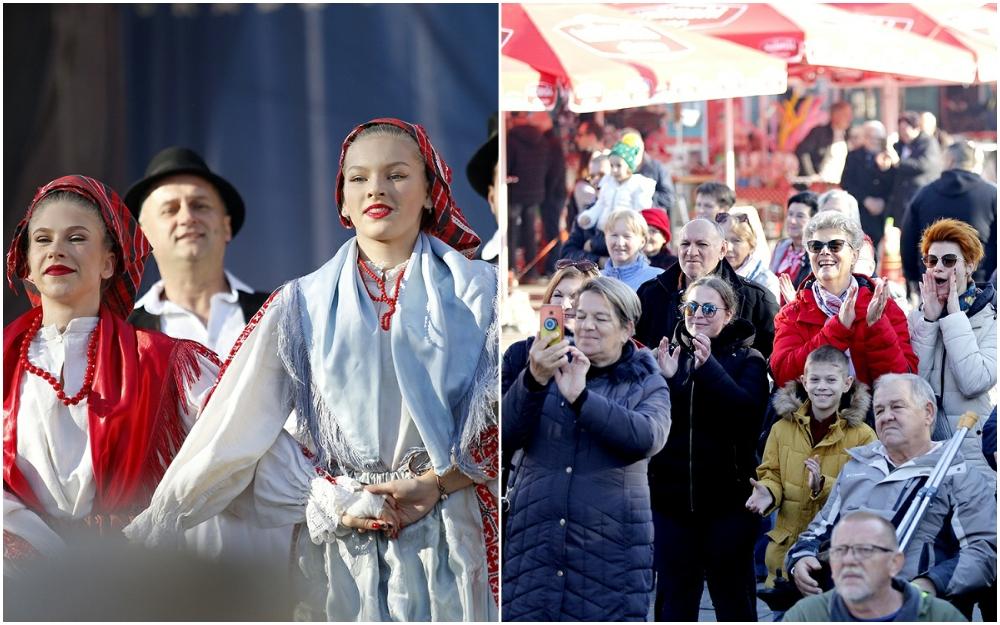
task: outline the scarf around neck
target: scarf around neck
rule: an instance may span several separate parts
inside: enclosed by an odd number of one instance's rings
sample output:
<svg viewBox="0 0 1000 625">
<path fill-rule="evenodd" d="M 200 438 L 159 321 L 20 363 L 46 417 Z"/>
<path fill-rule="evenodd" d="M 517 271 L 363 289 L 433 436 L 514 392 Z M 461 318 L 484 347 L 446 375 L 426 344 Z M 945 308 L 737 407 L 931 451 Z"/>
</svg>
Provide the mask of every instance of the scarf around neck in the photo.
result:
<svg viewBox="0 0 1000 625">
<path fill-rule="evenodd" d="M 838 295 L 833 294 L 825 289 L 818 280 L 814 280 L 812 284 L 812 289 L 815 300 L 820 309 L 829 317 L 837 316 L 849 290 L 852 286 L 860 288 L 856 278 L 852 276 L 847 288 L 843 292 Z"/>
<path fill-rule="evenodd" d="M 486 263 L 472 262 L 435 238 L 421 232 L 405 271 L 400 290 L 398 311 L 389 328 L 390 340 L 399 389 L 437 473 L 442 475 L 455 463 L 469 476 L 489 474 L 470 454 L 476 440 L 495 420 L 493 405 L 498 400 L 496 313 L 497 279 L 495 269 Z M 366 470 L 388 470 L 380 460 L 377 432 L 377 403 L 370 400 L 378 391 L 381 363 L 370 353 L 380 331 L 378 316 L 357 269 L 358 243 L 352 238 L 323 268 L 290 284 L 288 305 L 280 328 L 282 358 L 296 384 L 295 401 L 301 424 L 310 432 L 324 464 L 339 464 Z"/>
</svg>

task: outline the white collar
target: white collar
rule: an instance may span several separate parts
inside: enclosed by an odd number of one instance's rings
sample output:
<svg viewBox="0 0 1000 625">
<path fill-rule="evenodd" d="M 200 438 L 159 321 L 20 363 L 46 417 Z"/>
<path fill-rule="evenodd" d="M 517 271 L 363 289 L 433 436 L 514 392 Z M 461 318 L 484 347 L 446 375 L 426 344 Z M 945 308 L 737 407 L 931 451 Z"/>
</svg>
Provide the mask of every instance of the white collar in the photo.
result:
<svg viewBox="0 0 1000 625">
<path fill-rule="evenodd" d="M 162 279 L 155 282 L 142 297 L 136 301 L 134 308 L 145 308 L 148 313 L 155 315 L 162 314 L 164 303 L 164 282 Z M 227 270 L 223 270 L 230 289 L 213 295 L 225 302 L 234 303 L 238 302 L 238 291 L 252 293 L 253 289 L 240 280 Z"/>
</svg>

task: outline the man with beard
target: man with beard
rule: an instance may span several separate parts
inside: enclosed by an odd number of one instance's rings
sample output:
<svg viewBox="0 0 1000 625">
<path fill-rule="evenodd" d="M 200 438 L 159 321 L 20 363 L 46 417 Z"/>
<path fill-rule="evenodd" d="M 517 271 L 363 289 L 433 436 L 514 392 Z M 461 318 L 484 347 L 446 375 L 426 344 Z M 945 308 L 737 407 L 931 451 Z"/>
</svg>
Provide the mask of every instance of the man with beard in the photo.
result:
<svg viewBox="0 0 1000 625">
<path fill-rule="evenodd" d="M 858 511 L 848 515 L 834 528 L 829 555 L 835 588 L 823 594 L 810 596 L 800 601 L 784 615 L 784 620 L 794 622 L 900 621 L 904 622 L 927 621 L 964 621 L 962 614 L 949 603 L 921 590 L 915 585 L 898 576 L 904 565 L 905 557 L 899 549 L 893 525 L 876 514 Z"/>
</svg>

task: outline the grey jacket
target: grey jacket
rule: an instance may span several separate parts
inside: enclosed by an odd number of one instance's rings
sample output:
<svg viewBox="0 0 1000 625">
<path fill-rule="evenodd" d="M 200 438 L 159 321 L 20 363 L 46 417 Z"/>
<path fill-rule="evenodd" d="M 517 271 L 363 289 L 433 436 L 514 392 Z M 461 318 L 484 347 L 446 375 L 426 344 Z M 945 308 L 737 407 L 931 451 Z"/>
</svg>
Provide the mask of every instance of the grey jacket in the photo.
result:
<svg viewBox="0 0 1000 625">
<path fill-rule="evenodd" d="M 918 577 L 929 577 L 941 595 L 952 596 L 987 587 L 996 580 L 996 524 L 997 512 L 995 492 L 981 473 L 969 467 L 959 452 L 905 551 L 906 562 L 900 576 L 908 580 Z M 881 441 L 848 450 L 851 460 L 843 467 L 826 503 L 789 551 L 785 563 L 789 572 L 800 558 L 819 554 L 821 543 L 829 539 L 834 525 L 844 515 L 857 509 L 878 513 L 898 525 L 916 492 L 927 480 L 917 478 L 930 475 L 943 449 L 943 444 L 936 446 L 931 452 L 910 461 L 890 472 L 887 455 Z"/>
</svg>

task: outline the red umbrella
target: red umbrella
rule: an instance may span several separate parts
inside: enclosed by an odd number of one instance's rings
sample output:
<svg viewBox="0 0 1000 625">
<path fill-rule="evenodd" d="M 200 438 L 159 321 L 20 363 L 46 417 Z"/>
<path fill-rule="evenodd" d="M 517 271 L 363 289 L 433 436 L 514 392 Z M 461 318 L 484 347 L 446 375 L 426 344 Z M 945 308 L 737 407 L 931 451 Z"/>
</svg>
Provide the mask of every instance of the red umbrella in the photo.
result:
<svg viewBox="0 0 1000 625">
<path fill-rule="evenodd" d="M 837 8 L 868 17 L 883 25 L 924 37 L 969 51 L 975 56 L 977 65 L 977 78 L 979 82 L 990 82 L 998 80 L 998 54 L 996 25 L 997 19 L 995 8 L 958 3 L 949 4 L 935 3 L 874 3 L 870 4 L 834 3 Z"/>
<path fill-rule="evenodd" d="M 783 2 L 766 4 L 631 4 L 618 6 L 646 22 L 708 34 L 763 51 L 788 61 L 790 76 L 811 80 L 821 73 L 836 82 L 856 82 L 874 75 L 892 75 L 951 82 L 969 83 L 975 79 L 975 61 L 970 53 L 958 48 L 884 26 L 832 7 L 810 3 Z"/>
<path fill-rule="evenodd" d="M 782 93 L 787 89 L 787 72 L 784 62 L 713 38 L 649 25 L 603 5 L 574 4 L 538 5 L 502 4 L 502 11 L 502 100 L 505 110 L 542 109 L 557 83 L 568 90 L 568 108 L 576 112 L 619 109 L 651 104 Z"/>
</svg>

